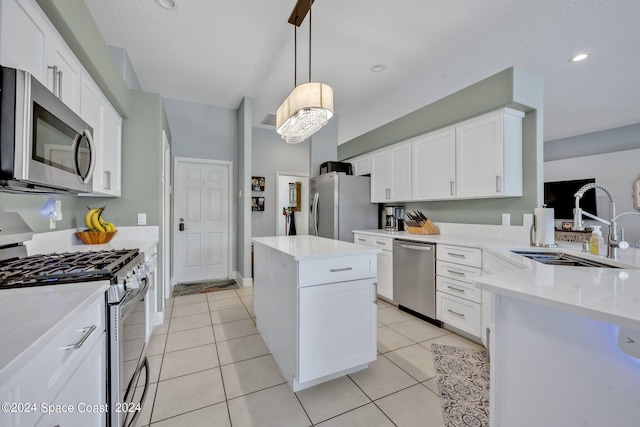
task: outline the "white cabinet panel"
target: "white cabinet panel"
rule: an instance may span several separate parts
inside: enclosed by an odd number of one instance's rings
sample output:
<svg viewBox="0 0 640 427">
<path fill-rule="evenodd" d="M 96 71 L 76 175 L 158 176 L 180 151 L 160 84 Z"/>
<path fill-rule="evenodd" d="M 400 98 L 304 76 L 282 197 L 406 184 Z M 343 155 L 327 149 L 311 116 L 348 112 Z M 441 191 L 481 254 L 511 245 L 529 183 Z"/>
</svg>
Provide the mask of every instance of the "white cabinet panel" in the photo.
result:
<svg viewBox="0 0 640 427">
<path fill-rule="evenodd" d="M 371 173 L 371 157 L 368 155 L 363 157 L 359 157 L 351 161 L 353 167 L 354 175 L 367 175 Z"/>
<path fill-rule="evenodd" d="M 299 331 L 299 370 L 297 378 L 299 382 L 306 382 L 376 360 L 376 298 L 373 278 L 343 283 L 337 283 L 318 286 L 301 288 L 299 292 L 299 316 L 300 320 Z"/>
<path fill-rule="evenodd" d="M 474 303 L 464 299 L 450 295 L 440 291 L 436 291 L 436 296 L 437 318 L 445 323 L 445 324 L 456 328 L 475 337 L 481 337 L 481 308 L 480 304 Z"/>
<path fill-rule="evenodd" d="M 411 196 L 411 142 L 393 145 L 392 148 L 375 153 L 371 155 L 371 200 L 373 203 L 380 202 L 390 202 L 410 200 Z"/>
<path fill-rule="evenodd" d="M 378 279 L 377 291 L 379 295 L 389 300 L 393 301 L 393 252 L 388 250 L 384 250 L 377 255 L 378 271 Z"/>
<path fill-rule="evenodd" d="M 80 88 L 82 69 L 81 65 L 72 52 L 66 45 L 62 39 L 57 35 L 48 38 L 46 71 L 46 80 L 45 85 L 68 106 L 75 112 L 79 114 L 80 96 Z"/>
<path fill-rule="evenodd" d="M 415 139 L 412 144 L 412 175 L 412 200 L 450 199 L 456 196 L 455 184 L 456 176 L 456 135 L 455 128 L 433 132 Z"/>
<path fill-rule="evenodd" d="M 456 128 L 456 189 L 458 198 L 478 198 L 489 197 L 522 196 L 522 121 L 523 113 L 509 109 L 503 109 L 496 113 L 492 113 L 469 120 Z"/>
</svg>

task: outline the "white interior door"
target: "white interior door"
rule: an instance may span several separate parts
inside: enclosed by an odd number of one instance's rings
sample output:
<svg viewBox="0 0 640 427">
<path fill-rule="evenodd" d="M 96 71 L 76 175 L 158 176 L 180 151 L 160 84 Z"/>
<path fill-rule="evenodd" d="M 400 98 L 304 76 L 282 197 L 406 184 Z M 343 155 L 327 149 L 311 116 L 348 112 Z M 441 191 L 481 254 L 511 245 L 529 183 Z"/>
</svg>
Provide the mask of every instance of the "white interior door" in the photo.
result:
<svg viewBox="0 0 640 427">
<path fill-rule="evenodd" d="M 231 257 L 230 233 L 231 221 L 231 187 L 232 166 L 231 162 L 217 161 L 209 161 L 197 159 L 176 158 L 176 176 L 174 206 L 175 215 L 174 219 L 176 240 L 174 259 L 176 279 L 178 283 L 184 283 L 209 280 L 229 277 Z"/>
</svg>

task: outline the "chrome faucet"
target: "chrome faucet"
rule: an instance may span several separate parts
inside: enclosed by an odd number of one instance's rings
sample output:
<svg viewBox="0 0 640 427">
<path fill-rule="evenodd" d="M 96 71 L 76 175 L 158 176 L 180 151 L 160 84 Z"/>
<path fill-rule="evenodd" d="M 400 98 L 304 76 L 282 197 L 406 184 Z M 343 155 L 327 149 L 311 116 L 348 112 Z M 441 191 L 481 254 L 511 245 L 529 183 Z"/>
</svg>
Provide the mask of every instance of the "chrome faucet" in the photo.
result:
<svg viewBox="0 0 640 427">
<path fill-rule="evenodd" d="M 575 194 L 574 222 L 573 229 L 582 231 L 584 228 L 582 218 L 583 215 L 601 222 L 609 226 L 609 233 L 607 241 L 607 258 L 619 259 L 619 249 L 625 249 L 629 247 L 628 243 L 623 240 L 625 238 L 618 236 L 616 209 L 616 196 L 605 186 L 598 183 L 590 183 L 581 187 Z M 598 188 L 602 190 L 609 196 L 609 221 L 608 221 L 582 210 L 579 206 L 579 202 L 586 191 Z"/>
</svg>

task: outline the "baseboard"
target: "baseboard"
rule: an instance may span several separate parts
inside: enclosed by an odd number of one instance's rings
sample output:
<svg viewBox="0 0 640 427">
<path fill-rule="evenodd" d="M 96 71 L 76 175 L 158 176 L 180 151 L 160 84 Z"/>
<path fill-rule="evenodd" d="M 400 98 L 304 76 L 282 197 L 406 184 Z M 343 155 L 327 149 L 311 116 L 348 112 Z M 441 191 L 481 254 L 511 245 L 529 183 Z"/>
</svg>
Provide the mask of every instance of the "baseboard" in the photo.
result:
<svg viewBox="0 0 640 427">
<path fill-rule="evenodd" d="M 233 277 L 237 284 L 241 287 L 252 287 L 253 285 L 253 278 L 243 278 L 241 274 L 237 271 L 233 271 Z"/>
</svg>

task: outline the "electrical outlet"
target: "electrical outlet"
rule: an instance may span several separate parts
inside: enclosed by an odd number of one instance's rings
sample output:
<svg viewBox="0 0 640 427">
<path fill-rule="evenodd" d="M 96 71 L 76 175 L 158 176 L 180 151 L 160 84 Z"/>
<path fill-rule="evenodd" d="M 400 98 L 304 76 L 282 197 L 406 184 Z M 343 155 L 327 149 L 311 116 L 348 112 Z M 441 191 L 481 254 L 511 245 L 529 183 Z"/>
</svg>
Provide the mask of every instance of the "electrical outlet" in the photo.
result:
<svg viewBox="0 0 640 427">
<path fill-rule="evenodd" d="M 146 213 L 138 213 L 138 219 L 137 221 L 138 225 L 146 225 Z"/>
<path fill-rule="evenodd" d="M 502 213 L 502 225 L 505 226 L 509 226 L 510 224 L 510 213 Z"/>
<path fill-rule="evenodd" d="M 533 221 L 533 215 L 531 214 L 523 214 L 523 226 L 528 227 L 529 227 L 532 225 Z"/>
</svg>

